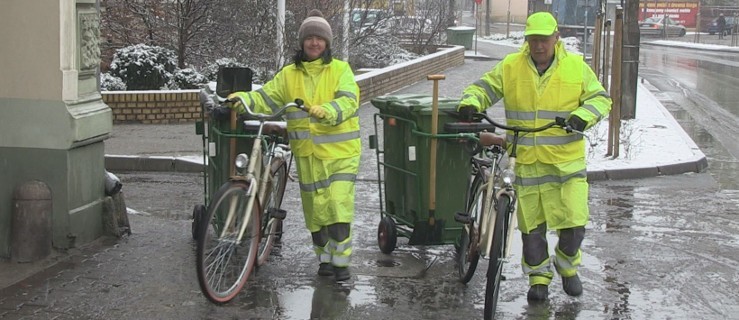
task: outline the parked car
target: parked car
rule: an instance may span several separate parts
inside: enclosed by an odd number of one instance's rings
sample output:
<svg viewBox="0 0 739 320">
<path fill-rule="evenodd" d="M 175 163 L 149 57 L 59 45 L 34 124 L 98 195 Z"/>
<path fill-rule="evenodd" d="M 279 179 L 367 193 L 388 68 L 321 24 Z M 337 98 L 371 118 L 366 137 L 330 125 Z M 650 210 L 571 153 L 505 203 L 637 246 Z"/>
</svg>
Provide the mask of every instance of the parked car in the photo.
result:
<svg viewBox="0 0 739 320">
<path fill-rule="evenodd" d="M 654 17 L 647 18 L 639 23 L 640 32 L 642 36 L 678 36 L 683 37 L 686 33 L 686 28 L 682 25 L 673 20 L 668 16 L 652 16 Z"/>
<path fill-rule="evenodd" d="M 351 10 L 351 27 L 354 28 L 360 29 L 376 25 L 381 21 L 392 15 L 391 12 L 387 10 L 379 9 L 370 9 L 356 8 Z"/>
<path fill-rule="evenodd" d="M 398 36 L 418 36 L 422 37 L 431 35 L 433 31 L 433 24 L 431 20 L 418 16 L 394 16 L 380 21 L 375 31 L 378 34 L 392 34 Z"/>
<path fill-rule="evenodd" d="M 731 34 L 737 23 L 737 19 L 733 16 L 725 16 L 725 20 L 726 22 L 724 30 L 724 35 L 728 35 Z M 718 18 L 714 18 L 709 24 L 707 30 L 710 35 L 718 34 L 719 30 L 718 24 L 717 22 Z"/>
</svg>

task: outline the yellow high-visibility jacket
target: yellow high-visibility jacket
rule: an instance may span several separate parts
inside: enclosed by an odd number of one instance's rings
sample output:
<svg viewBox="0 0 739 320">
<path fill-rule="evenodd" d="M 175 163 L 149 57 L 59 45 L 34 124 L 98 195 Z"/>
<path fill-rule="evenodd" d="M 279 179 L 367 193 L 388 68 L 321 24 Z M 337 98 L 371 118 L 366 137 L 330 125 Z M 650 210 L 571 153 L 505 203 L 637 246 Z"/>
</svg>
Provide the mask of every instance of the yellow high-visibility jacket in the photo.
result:
<svg viewBox="0 0 739 320">
<path fill-rule="evenodd" d="M 565 50 L 561 40 L 556 45 L 554 62 L 544 74 L 540 76 L 531 58 L 528 43 L 523 46 L 520 52 L 509 55 L 481 78 L 464 90 L 460 106 L 474 106 L 480 112 L 504 97 L 507 124 L 514 126 L 536 127 L 544 125 L 554 120 L 557 116 L 567 118 L 571 115 L 576 115 L 586 122 L 588 129 L 607 115 L 611 107 L 611 99 L 592 71 L 580 55 L 569 53 Z M 567 162 L 584 157 L 585 145 L 583 137 L 577 134 L 569 134 L 562 130 L 554 128 L 538 133 L 528 134 L 520 139 L 517 150 L 517 163 L 528 164 L 538 161 L 551 164 Z M 508 139 L 513 139 L 510 131 Z"/>
<path fill-rule="evenodd" d="M 303 62 L 301 67 L 291 64 L 285 67 L 261 88 L 255 91 L 241 94 L 254 112 L 270 113 L 299 98 L 310 106 L 320 106 L 327 111 L 327 116 L 320 120 L 310 117 L 307 112 L 293 108 L 287 110 L 286 115 L 291 148 L 296 156 L 304 157 L 312 155 L 323 160 L 342 159 L 361 155 L 360 131 L 358 112 L 360 93 L 349 64 L 343 61 L 334 59 L 329 64 L 323 64 L 321 59 L 309 62 Z"/>
</svg>

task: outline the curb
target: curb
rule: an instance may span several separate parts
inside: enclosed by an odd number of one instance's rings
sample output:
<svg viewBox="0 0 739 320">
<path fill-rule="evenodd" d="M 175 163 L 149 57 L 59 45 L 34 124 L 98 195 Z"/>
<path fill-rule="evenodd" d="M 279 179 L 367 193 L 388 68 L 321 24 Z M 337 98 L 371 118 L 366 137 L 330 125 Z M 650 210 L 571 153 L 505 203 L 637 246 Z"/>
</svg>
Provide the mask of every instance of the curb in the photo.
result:
<svg viewBox="0 0 739 320">
<path fill-rule="evenodd" d="M 205 168 L 203 164 L 191 160 L 175 157 L 153 156 L 138 156 L 116 155 L 105 155 L 105 166 L 107 170 L 114 171 L 143 171 L 166 172 L 203 172 Z"/>
<path fill-rule="evenodd" d="M 724 45 L 715 45 L 719 47 L 710 49 L 695 47 L 687 45 L 683 46 L 678 44 L 667 44 L 651 42 L 644 42 L 640 45 L 647 45 L 665 47 L 677 47 L 683 49 L 688 49 L 698 51 L 710 51 L 730 53 L 735 53 L 739 52 L 739 47 L 734 47 L 720 48 Z M 678 40 L 673 42 L 679 42 Z M 670 41 L 672 40 L 667 40 Z M 693 42 L 688 42 L 691 43 Z"/>
<path fill-rule="evenodd" d="M 619 180 L 636 179 L 669 175 L 675 175 L 687 173 L 700 173 L 708 167 L 707 159 L 703 156 L 696 160 L 653 167 L 633 168 L 618 169 L 600 170 L 588 171 L 587 178 L 588 181 Z"/>
</svg>

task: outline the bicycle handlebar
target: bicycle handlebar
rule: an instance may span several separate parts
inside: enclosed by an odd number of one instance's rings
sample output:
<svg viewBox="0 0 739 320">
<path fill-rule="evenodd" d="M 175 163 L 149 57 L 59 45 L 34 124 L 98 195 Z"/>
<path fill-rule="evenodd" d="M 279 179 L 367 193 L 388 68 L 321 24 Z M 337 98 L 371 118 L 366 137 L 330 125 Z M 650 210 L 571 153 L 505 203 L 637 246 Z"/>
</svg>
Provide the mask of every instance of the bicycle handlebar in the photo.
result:
<svg viewBox="0 0 739 320">
<path fill-rule="evenodd" d="M 285 113 L 288 108 L 294 107 L 305 111 L 304 102 L 302 99 L 295 99 L 294 102 L 290 102 L 284 105 L 283 107 L 271 114 L 257 113 L 251 110 L 249 105 L 243 97 L 237 96 L 235 98 L 225 99 L 224 102 L 229 103 L 234 103 L 239 102 L 243 105 L 245 110 L 247 114 L 260 120 L 265 120 L 263 121 L 278 119 Z"/>
<path fill-rule="evenodd" d="M 485 120 L 490 123 L 496 127 L 503 129 L 512 131 L 516 134 L 522 132 L 531 133 L 540 132 L 555 126 L 559 127 L 569 133 L 575 133 L 585 136 L 584 132 L 577 130 L 573 128 L 568 124 L 564 118 L 560 117 L 555 117 L 555 120 L 545 125 L 538 127 L 532 128 L 526 127 L 510 126 L 497 122 L 492 119 L 485 113 L 475 113 L 474 116 Z"/>
</svg>

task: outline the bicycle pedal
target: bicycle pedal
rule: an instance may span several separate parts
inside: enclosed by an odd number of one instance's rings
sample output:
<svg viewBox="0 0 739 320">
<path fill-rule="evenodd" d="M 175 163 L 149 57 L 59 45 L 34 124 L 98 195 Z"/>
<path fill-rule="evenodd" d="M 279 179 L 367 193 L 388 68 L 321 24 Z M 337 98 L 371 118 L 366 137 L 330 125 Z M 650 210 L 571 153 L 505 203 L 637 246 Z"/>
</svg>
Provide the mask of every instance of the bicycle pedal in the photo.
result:
<svg viewBox="0 0 739 320">
<path fill-rule="evenodd" d="M 470 224 L 472 221 L 467 213 L 463 212 L 457 212 L 454 214 L 454 218 L 457 222 L 465 224 Z"/>
<path fill-rule="evenodd" d="M 269 211 L 270 216 L 273 218 L 280 220 L 282 220 L 286 218 L 287 211 L 283 209 L 275 208 L 270 208 Z"/>
</svg>

